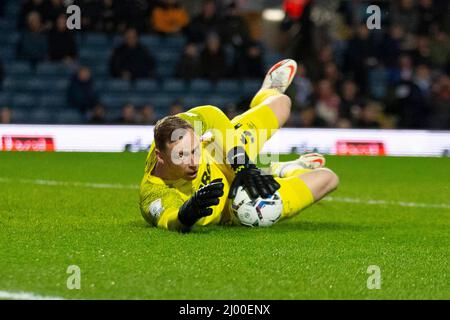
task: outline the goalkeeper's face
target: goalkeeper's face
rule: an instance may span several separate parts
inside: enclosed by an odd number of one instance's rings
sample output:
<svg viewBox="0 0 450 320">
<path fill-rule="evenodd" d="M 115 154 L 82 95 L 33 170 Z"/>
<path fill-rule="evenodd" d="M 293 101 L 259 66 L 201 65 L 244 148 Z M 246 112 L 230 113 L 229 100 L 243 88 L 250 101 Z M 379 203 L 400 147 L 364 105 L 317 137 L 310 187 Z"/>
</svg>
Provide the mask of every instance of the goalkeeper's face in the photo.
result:
<svg viewBox="0 0 450 320">
<path fill-rule="evenodd" d="M 183 129 L 184 133 L 176 137 L 175 141 L 168 143 L 166 149 L 162 154 L 163 160 L 167 170 L 168 170 L 175 179 L 194 180 L 197 176 L 201 155 L 201 146 L 199 137 L 190 129 Z"/>
</svg>

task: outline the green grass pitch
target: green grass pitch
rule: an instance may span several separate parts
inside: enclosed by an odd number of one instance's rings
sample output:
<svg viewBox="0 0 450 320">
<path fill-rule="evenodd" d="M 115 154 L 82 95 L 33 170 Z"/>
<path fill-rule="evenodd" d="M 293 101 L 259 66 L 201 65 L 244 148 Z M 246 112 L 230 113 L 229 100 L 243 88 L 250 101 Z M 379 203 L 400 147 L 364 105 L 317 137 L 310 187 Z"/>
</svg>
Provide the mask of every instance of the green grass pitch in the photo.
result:
<svg viewBox="0 0 450 320">
<path fill-rule="evenodd" d="M 0 292 L 26 292 L 69 299 L 405 299 L 450 299 L 450 158 L 327 157 L 329 167 L 335 170 L 341 178 L 340 188 L 332 196 L 332 201 L 322 201 L 292 219 L 283 221 L 269 228 L 223 227 L 209 227 L 184 235 L 152 228 L 145 224 L 138 210 L 138 189 L 90 184 L 95 183 L 137 185 L 142 176 L 145 153 L 102 154 L 56 153 L 0 153 Z M 69 290 L 66 286 L 68 265 L 77 265 L 81 270 L 81 290 Z M 367 268 L 371 265 L 379 266 L 381 273 L 381 290 L 367 289 Z"/>
</svg>

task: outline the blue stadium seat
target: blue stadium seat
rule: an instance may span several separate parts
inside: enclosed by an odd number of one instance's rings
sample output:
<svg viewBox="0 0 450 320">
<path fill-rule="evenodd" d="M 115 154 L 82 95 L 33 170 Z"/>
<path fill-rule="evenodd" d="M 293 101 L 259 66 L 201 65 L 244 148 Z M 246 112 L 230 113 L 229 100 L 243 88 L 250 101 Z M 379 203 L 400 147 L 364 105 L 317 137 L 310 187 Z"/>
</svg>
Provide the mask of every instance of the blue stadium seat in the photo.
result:
<svg viewBox="0 0 450 320">
<path fill-rule="evenodd" d="M 40 98 L 39 100 L 39 104 L 38 104 L 40 108 L 45 108 L 53 110 L 58 109 L 63 109 L 67 102 L 65 95 L 59 94 L 61 95 L 56 95 L 52 93 L 51 95 L 47 95 L 43 94 Z"/>
<path fill-rule="evenodd" d="M 153 51 L 158 50 L 161 48 L 161 44 L 159 39 L 157 36 L 149 35 L 144 35 L 140 37 L 140 43 L 146 47 L 147 47 L 147 49 L 153 52 Z"/>
<path fill-rule="evenodd" d="M 123 92 L 125 93 L 130 91 L 131 89 L 131 85 L 130 81 L 126 80 L 118 79 L 112 79 L 107 81 L 106 80 L 104 91 L 106 90 L 106 91 L 110 93 L 119 92 Z"/>
<path fill-rule="evenodd" d="M 15 58 L 15 50 L 14 46 L 4 46 L 0 51 L 0 57 L 2 60 L 3 64 L 7 64 L 9 62 L 13 61 Z M 1 30 L 0 32 L 2 32 Z"/>
<path fill-rule="evenodd" d="M 185 93 L 186 89 L 186 86 L 184 80 L 178 79 L 167 79 L 163 81 L 162 89 L 164 93 L 176 93 L 181 94 Z"/>
<path fill-rule="evenodd" d="M 186 42 L 186 38 L 182 36 L 167 36 L 163 38 L 162 39 L 162 44 L 164 47 L 177 50 L 177 49 L 180 50 L 185 46 Z"/>
<path fill-rule="evenodd" d="M 6 31 L 10 32 L 15 30 L 17 22 L 16 21 L 15 17 L 11 18 L 0 19 L 0 29 L 2 32 Z"/>
<path fill-rule="evenodd" d="M 56 122 L 62 124 L 75 124 L 84 123 L 82 115 L 78 111 L 70 109 L 65 109 L 67 110 L 61 110 L 61 112 L 58 112 L 56 116 Z"/>
<path fill-rule="evenodd" d="M 10 99 L 9 98 L 9 94 L 7 93 L 0 92 L 0 107 L 9 106 Z"/>
<path fill-rule="evenodd" d="M 61 77 L 66 76 L 70 76 L 74 71 L 73 69 L 68 67 L 63 64 L 57 63 L 44 62 L 37 65 L 36 74 L 39 76 L 57 76 Z"/>
<path fill-rule="evenodd" d="M 195 79 L 191 81 L 190 86 L 190 93 L 192 94 L 207 93 L 211 93 L 213 90 L 212 82 L 206 79 Z"/>
<path fill-rule="evenodd" d="M 20 2 L 16 1 L 7 1 L 6 5 L 5 6 L 5 16 L 14 16 L 14 17 L 18 16 L 20 9 Z"/>
<path fill-rule="evenodd" d="M 204 102 L 205 99 L 204 98 L 191 95 L 187 95 L 189 96 L 185 96 L 182 100 L 183 105 L 187 108 L 186 109 L 206 104 Z"/>
<path fill-rule="evenodd" d="M 30 64 L 26 62 L 20 61 L 13 61 L 6 64 L 5 65 L 5 73 L 8 75 L 16 76 L 23 75 L 32 75 L 33 71 Z"/>
<path fill-rule="evenodd" d="M 225 108 L 229 103 L 233 102 L 233 98 L 234 99 L 236 98 L 232 96 L 212 95 L 208 97 L 208 103 L 221 109 Z"/>
<path fill-rule="evenodd" d="M 29 111 L 19 108 L 14 108 L 12 109 L 11 122 L 17 124 L 26 123 L 30 122 Z"/>
<path fill-rule="evenodd" d="M 90 66 L 93 76 L 93 78 L 98 79 L 103 79 L 109 76 L 109 68 L 107 64 L 105 63 L 101 63 L 103 64 L 99 64 Z"/>
<path fill-rule="evenodd" d="M 137 80 L 135 84 L 135 91 L 141 93 L 143 93 L 156 92 L 160 90 L 160 87 L 157 81 L 156 80 L 142 79 L 141 80 Z"/>
<path fill-rule="evenodd" d="M 34 96 L 29 93 L 25 94 L 23 93 L 19 93 L 21 94 L 13 94 L 10 100 L 11 106 L 14 108 L 30 109 L 34 107 L 36 105 L 37 101 L 37 97 Z"/>
<path fill-rule="evenodd" d="M 29 87 L 30 79 L 31 78 L 25 77 L 26 78 L 18 77 L 7 77 L 4 81 L 3 86 L 3 90 L 9 92 L 20 92 L 27 91 Z"/>
<path fill-rule="evenodd" d="M 239 92 L 240 92 L 241 84 L 240 86 L 240 81 L 236 80 L 221 80 L 217 82 L 215 89 L 216 92 L 222 94 L 235 94 Z"/>
<path fill-rule="evenodd" d="M 66 78 L 57 78 L 53 79 L 34 79 L 30 80 L 28 84 L 29 86 L 29 90 L 40 93 L 48 93 L 49 90 L 51 90 L 52 94 L 61 94 L 66 92 L 68 86 L 69 80 Z"/>
<path fill-rule="evenodd" d="M 99 47 L 108 47 L 110 46 L 112 41 L 110 39 L 106 34 L 98 33 L 88 33 L 81 37 L 82 46 Z"/>
<path fill-rule="evenodd" d="M 128 101 L 137 107 L 141 107 L 145 105 L 151 105 L 151 97 L 147 95 L 133 95 L 128 98 Z"/>
<path fill-rule="evenodd" d="M 180 55 L 181 53 L 177 51 L 163 50 L 159 50 L 153 53 L 157 61 L 158 60 L 159 63 L 167 63 L 175 65 L 178 61 L 180 59 Z"/>
<path fill-rule="evenodd" d="M 47 124 L 54 123 L 55 119 L 56 115 L 60 112 L 56 112 L 53 110 L 45 108 L 34 108 L 29 114 L 29 120 L 31 123 L 42 124 Z"/>
<path fill-rule="evenodd" d="M 18 33 L 16 32 L 0 32 L 0 45 L 1 43 L 2 47 L 7 46 L 15 46 L 18 41 L 19 37 L 20 37 Z"/>
<path fill-rule="evenodd" d="M 156 71 L 159 77 L 160 76 L 162 78 L 171 77 L 174 73 L 174 65 L 164 64 L 157 64 Z"/>
<path fill-rule="evenodd" d="M 129 102 L 129 98 L 125 95 L 119 94 L 102 94 L 100 98 L 101 103 L 105 106 L 105 108 L 121 109 L 125 104 Z"/>
<path fill-rule="evenodd" d="M 80 49 L 79 54 L 80 60 L 85 61 L 83 60 L 90 61 L 97 61 L 105 63 L 108 61 L 111 54 L 112 53 L 110 48 L 109 47 L 101 48 L 95 48 L 85 47 Z"/>
<path fill-rule="evenodd" d="M 243 81 L 242 86 L 242 93 L 247 96 L 252 96 L 261 88 L 262 82 L 261 80 L 257 80 L 247 79 Z"/>
<path fill-rule="evenodd" d="M 99 79 L 95 79 L 93 83 L 93 85 L 94 91 L 99 92 L 107 91 L 105 83 L 109 82 L 107 81 L 109 80 L 104 81 Z"/>
<path fill-rule="evenodd" d="M 156 107 L 155 108 L 159 109 L 163 109 L 168 110 L 171 103 L 175 100 L 174 97 L 163 95 L 154 95 L 149 97 L 149 104 L 150 104 Z"/>
</svg>

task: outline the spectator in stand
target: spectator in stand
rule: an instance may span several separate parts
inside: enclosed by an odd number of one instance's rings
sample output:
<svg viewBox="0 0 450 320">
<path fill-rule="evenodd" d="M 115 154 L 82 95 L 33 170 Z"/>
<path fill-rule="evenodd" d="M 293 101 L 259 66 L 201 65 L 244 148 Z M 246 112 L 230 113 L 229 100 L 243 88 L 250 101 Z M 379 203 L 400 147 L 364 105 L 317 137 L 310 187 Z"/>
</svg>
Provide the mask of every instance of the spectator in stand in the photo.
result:
<svg viewBox="0 0 450 320">
<path fill-rule="evenodd" d="M 348 76 L 352 77 L 359 86 L 362 93 L 366 93 L 368 88 L 368 68 L 376 64 L 376 60 L 375 56 L 376 52 L 372 42 L 370 40 L 368 27 L 364 24 L 360 24 L 357 28 L 356 34 L 349 42 L 344 59 L 344 71 Z"/>
<path fill-rule="evenodd" d="M 305 67 L 308 67 L 308 73 L 310 77 L 313 81 L 317 81 L 320 80 L 323 75 L 324 71 L 322 67 L 330 63 L 334 63 L 333 51 L 331 46 L 329 45 L 325 45 L 325 46 L 319 49 L 318 52 L 317 63 L 316 63 L 312 65 L 305 65 Z"/>
<path fill-rule="evenodd" d="M 110 34 L 115 33 L 118 22 L 118 20 L 116 10 L 113 0 L 103 0 L 102 3 L 102 7 L 100 11 L 100 17 L 99 17 L 96 29 L 99 31 Z"/>
<path fill-rule="evenodd" d="M 27 28 L 28 22 L 27 22 L 29 14 L 32 12 L 37 12 L 42 18 L 46 13 L 46 4 L 44 0 L 26 0 L 28 1 L 24 1 L 22 5 L 19 13 L 18 22 L 18 28 L 22 30 Z M 4 2 L 6 1 L 1 1 Z"/>
<path fill-rule="evenodd" d="M 122 114 L 118 121 L 119 124 L 129 124 L 127 125 L 135 124 L 137 123 L 136 118 L 136 113 L 134 104 L 128 103 L 122 108 Z"/>
<path fill-rule="evenodd" d="M 33 65 L 43 60 L 47 57 L 48 49 L 48 41 L 47 36 L 45 32 L 43 32 L 43 25 L 41 21 L 41 15 L 37 12 L 31 12 L 27 17 L 27 30 L 23 32 L 17 46 L 17 58 L 23 60 L 27 60 Z"/>
<path fill-rule="evenodd" d="M 418 36 L 417 38 L 416 36 L 415 46 L 411 53 L 415 65 L 423 64 L 430 65 L 431 65 L 431 53 L 429 45 L 429 38 L 425 36 Z"/>
<path fill-rule="evenodd" d="M 61 14 L 57 19 L 55 24 L 53 28 L 49 33 L 49 56 L 50 60 L 55 61 L 63 61 L 67 63 L 71 63 L 76 58 L 77 54 L 77 50 L 75 37 L 73 32 L 69 31 L 66 26 L 66 14 Z"/>
<path fill-rule="evenodd" d="M 203 43 L 206 39 L 209 32 L 213 32 L 218 33 L 220 28 L 220 21 L 219 17 L 217 13 L 217 8 L 216 4 L 214 0 L 205 0 L 202 6 L 201 13 L 193 18 L 186 31 L 187 36 L 190 42 L 199 43 Z"/>
<path fill-rule="evenodd" d="M 392 106 L 395 110 L 399 118 L 398 125 L 400 128 L 417 129 L 423 128 L 425 126 L 428 115 L 429 107 L 426 98 L 421 90 L 412 80 L 412 75 L 411 78 L 403 78 L 395 88 L 395 94 L 394 101 Z"/>
<path fill-rule="evenodd" d="M 189 17 L 187 12 L 178 0 L 161 0 L 161 2 L 155 6 L 151 14 L 150 18 L 153 29 L 155 31 L 162 34 L 173 34 L 180 33 L 188 25 L 189 21 Z"/>
<path fill-rule="evenodd" d="M 363 108 L 359 118 L 355 126 L 359 128 L 370 129 L 377 129 L 381 128 L 382 124 L 383 112 L 382 113 L 383 108 L 380 103 L 374 101 L 370 101 Z"/>
<path fill-rule="evenodd" d="M 305 66 L 299 64 L 297 70 L 297 74 L 293 81 L 293 86 L 295 90 L 295 97 L 294 101 L 296 106 L 300 108 L 306 108 L 310 104 L 313 92 L 313 86 L 311 81 L 308 76 L 307 71 Z"/>
<path fill-rule="evenodd" d="M 11 123 L 12 113 L 11 109 L 8 107 L 1 107 L 0 112 L 0 124 L 9 124 Z"/>
<path fill-rule="evenodd" d="M 175 73 L 177 77 L 187 80 L 201 77 L 201 62 L 197 46 L 193 43 L 189 43 L 185 46 L 184 51 L 179 60 L 177 64 Z"/>
<path fill-rule="evenodd" d="M 180 113 L 184 112 L 184 108 L 180 100 L 179 101 L 178 99 L 173 101 L 169 108 L 169 115 L 176 115 Z"/>
<path fill-rule="evenodd" d="M 89 113 L 89 119 L 88 123 L 93 124 L 105 124 L 107 123 L 106 118 L 106 111 L 103 105 L 99 103 L 97 103 L 94 107 Z"/>
<path fill-rule="evenodd" d="M 408 81 L 412 79 L 414 68 L 411 56 L 410 56 L 406 54 L 403 54 L 399 57 L 398 62 L 398 66 L 394 68 L 393 67 L 390 71 L 389 79 L 390 78 L 391 85 L 394 85 L 403 80 L 404 81 Z"/>
<path fill-rule="evenodd" d="M 424 64 L 423 64 L 416 66 L 413 78 L 413 82 L 417 85 L 425 99 L 429 98 L 431 93 L 432 77 L 431 71 L 429 67 Z"/>
<path fill-rule="evenodd" d="M 309 128 L 313 127 L 316 128 L 325 127 L 326 123 L 321 118 L 317 116 L 317 113 L 314 107 L 307 107 L 300 110 L 300 127 Z"/>
<path fill-rule="evenodd" d="M 393 67 L 398 59 L 401 53 L 402 49 L 402 42 L 404 38 L 405 34 L 404 30 L 399 24 L 393 24 L 389 29 L 389 33 L 385 35 L 380 47 L 379 54 L 380 59 L 384 64 L 385 66 L 389 67 Z"/>
<path fill-rule="evenodd" d="M 241 49 L 237 51 L 235 55 L 234 68 L 233 76 L 237 77 L 248 78 L 259 78 L 264 77 L 264 65 L 262 49 L 260 45 L 255 41 L 248 41 Z"/>
<path fill-rule="evenodd" d="M 118 24 L 117 28 L 119 32 L 124 32 L 127 28 L 132 27 L 139 31 L 137 32 L 142 32 L 146 31 L 149 27 L 148 18 L 149 12 L 152 12 L 154 6 L 156 1 L 152 0 L 117 0 L 113 2 L 116 11 Z"/>
<path fill-rule="evenodd" d="M 335 89 L 336 91 L 341 85 L 341 80 L 342 77 L 338 69 L 336 64 L 333 62 L 328 62 L 323 68 L 323 73 L 322 78 L 325 79 L 329 80 L 332 85 Z"/>
<path fill-rule="evenodd" d="M 431 62 L 435 68 L 445 68 L 446 64 L 450 58 L 450 40 L 447 34 L 442 30 L 438 29 L 434 31 L 434 35 L 431 41 L 430 46 Z"/>
<path fill-rule="evenodd" d="M 205 47 L 201 53 L 201 64 L 202 76 L 210 79 L 211 80 L 216 80 L 223 77 L 227 76 L 227 71 L 228 67 L 226 61 L 225 53 L 220 41 L 219 37 L 215 34 L 209 34 L 206 42 Z"/>
<path fill-rule="evenodd" d="M 247 23 L 241 16 L 237 5 L 235 1 L 231 1 L 226 10 L 225 15 L 223 19 L 220 24 L 221 27 L 219 33 L 222 40 L 224 44 L 231 44 L 235 48 L 239 48 L 243 46 L 250 38 L 250 34 Z"/>
<path fill-rule="evenodd" d="M 419 18 L 417 9 L 415 7 L 413 0 L 402 0 L 393 2 L 392 14 L 391 18 L 391 22 L 395 22 L 395 23 L 400 25 L 403 29 L 411 33 L 415 33 L 417 31 L 419 22 Z"/>
<path fill-rule="evenodd" d="M 143 45 L 139 43 L 139 40 L 137 30 L 133 28 L 130 28 L 125 31 L 123 44 L 114 49 L 110 62 L 110 69 L 112 77 L 121 78 L 127 80 L 132 80 L 142 78 L 151 78 L 154 74 L 154 59 Z"/>
<path fill-rule="evenodd" d="M 434 21 L 437 21 L 439 14 L 439 12 L 436 7 L 433 6 L 433 0 L 419 0 L 418 5 L 418 27 L 417 31 L 419 35 L 424 35 L 429 34 L 430 28 Z"/>
<path fill-rule="evenodd" d="M 341 98 L 339 108 L 339 118 L 340 120 L 344 119 L 348 121 L 350 125 L 354 125 L 359 117 L 361 113 L 364 102 L 358 95 L 358 89 L 356 83 L 350 80 L 348 80 L 343 83 L 341 90 Z"/>
<path fill-rule="evenodd" d="M 441 75 L 435 82 L 432 87 L 432 104 L 429 122 L 430 127 L 433 129 L 450 130 L 450 75 Z"/>
<path fill-rule="evenodd" d="M 95 30 L 96 23 L 99 18 L 101 9 L 101 5 L 99 1 L 95 0 L 75 0 L 72 4 L 79 6 L 81 11 L 81 30 L 87 31 L 91 31 Z"/>
<path fill-rule="evenodd" d="M 70 107 L 78 110 L 82 115 L 86 115 L 87 112 L 93 108 L 98 102 L 98 97 L 93 87 L 93 83 L 90 69 L 86 67 L 80 67 L 76 73 L 72 78 L 68 87 L 67 92 L 67 102 Z"/>
<path fill-rule="evenodd" d="M 43 17 L 43 19 L 45 23 L 47 28 L 49 29 L 53 28 L 56 23 L 57 23 L 57 19 L 62 15 L 66 15 L 66 7 L 63 0 L 50 0 L 47 5 L 45 13 Z"/>
<path fill-rule="evenodd" d="M 315 106 L 317 113 L 318 117 L 324 120 L 328 127 L 333 127 L 336 123 L 338 119 L 339 113 L 339 109 L 340 99 L 332 85 L 331 81 L 324 79 L 318 82 L 317 91 L 317 96 Z"/>
<path fill-rule="evenodd" d="M 155 124 L 157 120 L 153 106 L 149 105 L 146 105 L 142 107 L 140 111 L 140 116 L 139 123 L 142 124 L 147 125 L 151 125 Z"/>
</svg>

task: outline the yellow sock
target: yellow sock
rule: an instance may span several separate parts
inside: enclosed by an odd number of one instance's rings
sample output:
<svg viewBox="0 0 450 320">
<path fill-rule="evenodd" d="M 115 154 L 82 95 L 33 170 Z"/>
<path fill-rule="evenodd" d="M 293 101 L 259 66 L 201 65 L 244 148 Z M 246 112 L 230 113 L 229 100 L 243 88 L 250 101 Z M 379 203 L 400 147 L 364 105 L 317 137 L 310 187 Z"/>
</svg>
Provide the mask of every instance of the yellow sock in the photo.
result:
<svg viewBox="0 0 450 320">
<path fill-rule="evenodd" d="M 251 101 L 250 108 L 252 108 L 261 104 L 263 101 L 272 96 L 277 96 L 281 94 L 277 89 L 263 89 L 259 91 L 258 92 Z"/>
</svg>

